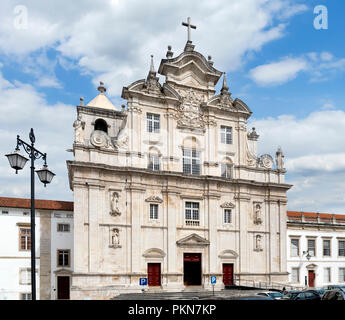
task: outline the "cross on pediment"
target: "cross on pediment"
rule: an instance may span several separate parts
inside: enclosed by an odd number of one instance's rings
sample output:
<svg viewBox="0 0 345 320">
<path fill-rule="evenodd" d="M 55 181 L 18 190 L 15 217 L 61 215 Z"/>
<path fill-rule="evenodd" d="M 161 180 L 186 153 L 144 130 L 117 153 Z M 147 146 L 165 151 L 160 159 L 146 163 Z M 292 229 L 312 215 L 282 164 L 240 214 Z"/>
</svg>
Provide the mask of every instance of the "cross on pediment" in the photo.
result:
<svg viewBox="0 0 345 320">
<path fill-rule="evenodd" d="M 191 19 L 189 16 L 187 19 L 187 24 L 186 22 L 182 22 L 182 25 L 187 27 L 188 33 L 188 42 L 192 42 L 191 39 L 191 29 L 196 29 L 196 26 L 191 24 Z"/>
</svg>

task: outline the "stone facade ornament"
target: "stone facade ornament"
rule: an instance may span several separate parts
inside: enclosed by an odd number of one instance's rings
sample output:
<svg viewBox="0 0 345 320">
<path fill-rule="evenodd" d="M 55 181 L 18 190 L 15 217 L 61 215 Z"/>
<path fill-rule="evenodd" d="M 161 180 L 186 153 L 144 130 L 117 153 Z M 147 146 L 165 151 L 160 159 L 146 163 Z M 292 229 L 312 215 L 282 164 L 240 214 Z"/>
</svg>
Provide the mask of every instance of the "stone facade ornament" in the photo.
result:
<svg viewBox="0 0 345 320">
<path fill-rule="evenodd" d="M 85 122 L 81 120 L 81 115 L 78 114 L 77 118 L 74 122 L 73 125 L 75 132 L 75 143 L 84 143 L 84 136 Z"/>
<path fill-rule="evenodd" d="M 235 207 L 235 205 L 233 203 L 229 202 L 225 202 L 221 204 L 220 207 L 223 208 L 231 208 L 231 209 Z"/>
<path fill-rule="evenodd" d="M 112 145 L 111 140 L 107 133 L 103 132 L 105 131 L 98 130 L 94 130 L 91 135 L 90 140 L 90 142 L 93 146 L 98 147 L 108 148 L 112 148 Z"/>
<path fill-rule="evenodd" d="M 255 235 L 255 249 L 253 250 L 258 251 L 263 251 L 262 242 L 262 236 L 260 235 Z"/>
<path fill-rule="evenodd" d="M 145 200 L 146 202 L 157 203 L 161 203 L 164 201 L 158 196 L 151 196 L 146 199 Z"/>
<path fill-rule="evenodd" d="M 279 147 L 276 153 L 276 165 L 278 170 L 285 170 L 284 165 L 284 155 L 282 151 L 281 147 Z"/>
<path fill-rule="evenodd" d="M 115 248 L 121 248 L 120 241 L 119 229 L 118 228 L 115 228 L 111 229 L 110 247 Z"/>
<path fill-rule="evenodd" d="M 264 168 L 267 169 L 272 169 L 274 164 L 273 158 L 268 154 L 263 154 L 259 159 L 259 166 Z"/>
<path fill-rule="evenodd" d="M 257 203 L 254 203 L 254 223 L 257 224 L 261 224 L 263 220 L 262 218 L 262 214 L 261 210 L 262 212 L 261 204 Z"/>
<path fill-rule="evenodd" d="M 178 126 L 183 127 L 195 128 L 204 129 L 206 121 L 205 122 L 204 116 L 201 109 L 201 105 L 203 102 L 203 96 L 197 93 L 191 88 L 187 91 L 179 90 L 179 93 L 182 98 L 182 102 L 178 108 L 176 117 Z"/>
<path fill-rule="evenodd" d="M 121 214 L 120 210 L 119 209 L 119 194 L 117 192 L 113 192 L 111 196 L 110 204 L 111 212 L 110 210 L 110 215 L 115 216 L 120 216 Z"/>
</svg>

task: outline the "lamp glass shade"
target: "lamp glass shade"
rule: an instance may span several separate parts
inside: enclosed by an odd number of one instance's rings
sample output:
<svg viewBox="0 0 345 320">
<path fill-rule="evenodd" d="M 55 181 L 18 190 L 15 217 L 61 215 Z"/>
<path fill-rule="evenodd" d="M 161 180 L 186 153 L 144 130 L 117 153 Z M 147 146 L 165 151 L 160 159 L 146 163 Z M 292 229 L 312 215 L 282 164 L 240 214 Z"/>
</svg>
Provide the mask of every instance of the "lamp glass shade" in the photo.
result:
<svg viewBox="0 0 345 320">
<path fill-rule="evenodd" d="M 45 185 L 50 183 L 55 175 L 53 172 L 48 169 L 47 165 L 44 165 L 42 169 L 38 170 L 36 170 L 36 172 L 41 182 Z"/>
<path fill-rule="evenodd" d="M 20 154 L 19 153 L 17 149 L 14 153 L 5 155 L 8 159 L 11 167 L 17 171 L 23 169 L 25 165 L 28 160 L 29 159 L 25 157 Z"/>
</svg>

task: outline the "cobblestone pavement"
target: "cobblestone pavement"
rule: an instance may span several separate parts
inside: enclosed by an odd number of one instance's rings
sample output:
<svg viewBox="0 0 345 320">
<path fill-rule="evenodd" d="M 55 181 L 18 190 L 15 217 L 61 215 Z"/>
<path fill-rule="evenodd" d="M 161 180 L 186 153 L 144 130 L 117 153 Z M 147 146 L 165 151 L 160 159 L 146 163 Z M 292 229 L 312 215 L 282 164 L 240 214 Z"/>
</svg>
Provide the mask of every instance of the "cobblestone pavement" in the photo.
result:
<svg viewBox="0 0 345 320">
<path fill-rule="evenodd" d="M 152 293 L 148 292 L 142 293 L 137 293 L 121 294 L 113 298 L 113 300 L 215 300 L 232 300 L 237 298 L 235 297 L 246 296 L 251 296 L 263 290 L 228 290 L 216 291 L 213 296 L 212 290 L 206 292 L 202 291 L 198 292 L 162 292 Z"/>
</svg>

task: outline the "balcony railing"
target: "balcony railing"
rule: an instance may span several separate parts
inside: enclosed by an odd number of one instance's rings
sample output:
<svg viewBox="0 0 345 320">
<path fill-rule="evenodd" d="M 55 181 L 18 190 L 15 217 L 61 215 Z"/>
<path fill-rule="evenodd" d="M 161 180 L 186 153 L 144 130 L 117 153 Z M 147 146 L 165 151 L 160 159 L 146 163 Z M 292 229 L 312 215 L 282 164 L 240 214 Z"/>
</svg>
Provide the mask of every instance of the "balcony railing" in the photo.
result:
<svg viewBox="0 0 345 320">
<path fill-rule="evenodd" d="M 198 220 L 185 220 L 185 225 L 188 226 L 200 226 L 200 221 Z"/>
</svg>

